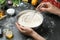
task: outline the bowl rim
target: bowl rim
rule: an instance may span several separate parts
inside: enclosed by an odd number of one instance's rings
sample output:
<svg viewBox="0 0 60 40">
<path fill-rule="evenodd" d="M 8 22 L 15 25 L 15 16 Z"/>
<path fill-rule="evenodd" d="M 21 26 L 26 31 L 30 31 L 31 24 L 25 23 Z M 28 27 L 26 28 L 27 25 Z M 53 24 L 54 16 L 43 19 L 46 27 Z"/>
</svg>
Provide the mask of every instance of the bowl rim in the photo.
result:
<svg viewBox="0 0 60 40">
<path fill-rule="evenodd" d="M 35 27 L 40 27 L 38 26 L 42 25 L 44 18 L 41 12 L 40 12 L 36 10 L 24 10 L 20 12 L 19 13 L 17 16 L 17 21 L 20 19 L 18 18 L 22 15 L 26 13 L 24 12 L 34 11 L 38 12 L 41 16 L 42 18 L 42 22 L 40 23 L 41 24 Z M 32 28 L 36 28 L 34 27 L 29 27 Z M 18 23 L 19 23 L 20 22 L 18 22 Z"/>
</svg>

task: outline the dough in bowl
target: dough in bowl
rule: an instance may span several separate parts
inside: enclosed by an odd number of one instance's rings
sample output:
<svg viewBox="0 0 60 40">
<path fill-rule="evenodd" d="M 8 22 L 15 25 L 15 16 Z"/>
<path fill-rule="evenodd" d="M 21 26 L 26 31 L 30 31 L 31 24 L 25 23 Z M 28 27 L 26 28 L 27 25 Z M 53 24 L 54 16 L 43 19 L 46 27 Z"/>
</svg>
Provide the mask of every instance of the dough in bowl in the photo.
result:
<svg viewBox="0 0 60 40">
<path fill-rule="evenodd" d="M 35 12 L 34 10 L 32 11 L 28 10 L 30 11 L 24 10 L 27 12 L 23 12 L 22 10 L 22 15 L 20 17 L 19 15 L 18 22 L 19 24 L 26 27 L 29 27 L 33 28 L 38 26 L 42 24 L 43 20 L 43 18 L 42 14 L 39 13 L 41 12 Z M 25 14 L 23 14 L 23 13 L 24 13 Z"/>
</svg>

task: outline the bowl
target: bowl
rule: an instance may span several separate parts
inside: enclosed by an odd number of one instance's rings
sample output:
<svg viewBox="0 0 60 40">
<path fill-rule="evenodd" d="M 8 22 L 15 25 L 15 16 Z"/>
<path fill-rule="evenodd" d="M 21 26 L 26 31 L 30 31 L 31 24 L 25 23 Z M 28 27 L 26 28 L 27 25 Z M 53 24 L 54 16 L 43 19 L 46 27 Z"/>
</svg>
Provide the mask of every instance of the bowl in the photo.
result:
<svg viewBox="0 0 60 40">
<path fill-rule="evenodd" d="M 8 8 L 6 12 L 8 13 L 6 14 L 13 15 L 15 14 L 15 9 L 11 8 L 9 8 L 9 10 Z"/>
<path fill-rule="evenodd" d="M 34 10 L 23 10 L 25 11 L 21 11 L 18 15 L 17 17 L 18 19 L 18 23 L 23 26 L 33 28 L 40 26 L 43 22 L 43 18 L 44 19 L 42 14 L 41 13 L 41 12 Z"/>
</svg>

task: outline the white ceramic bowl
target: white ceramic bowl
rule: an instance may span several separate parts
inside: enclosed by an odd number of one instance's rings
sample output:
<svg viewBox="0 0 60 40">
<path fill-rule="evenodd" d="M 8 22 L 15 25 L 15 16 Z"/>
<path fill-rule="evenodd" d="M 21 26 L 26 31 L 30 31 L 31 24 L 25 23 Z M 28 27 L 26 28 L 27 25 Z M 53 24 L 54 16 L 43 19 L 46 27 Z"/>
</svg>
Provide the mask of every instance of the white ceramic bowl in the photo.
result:
<svg viewBox="0 0 60 40">
<path fill-rule="evenodd" d="M 11 8 L 7 9 L 6 13 L 7 11 L 7 14 L 12 15 L 15 13 L 15 9 Z"/>
<path fill-rule="evenodd" d="M 35 10 L 25 10 L 21 12 L 18 14 L 18 23 L 23 26 L 27 27 L 31 27 L 32 28 L 37 27 L 41 25 L 43 21 L 43 15 L 39 12 Z"/>
</svg>

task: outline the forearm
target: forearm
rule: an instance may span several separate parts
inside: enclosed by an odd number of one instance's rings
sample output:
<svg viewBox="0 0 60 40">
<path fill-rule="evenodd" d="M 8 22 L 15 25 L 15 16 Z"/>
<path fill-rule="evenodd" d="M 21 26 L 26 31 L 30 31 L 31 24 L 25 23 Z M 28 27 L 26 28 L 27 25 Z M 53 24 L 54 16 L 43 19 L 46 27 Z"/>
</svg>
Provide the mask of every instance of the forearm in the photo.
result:
<svg viewBox="0 0 60 40">
<path fill-rule="evenodd" d="M 34 39 L 35 40 L 47 40 L 35 32 L 32 34 L 32 36 Z"/>
<path fill-rule="evenodd" d="M 60 16 L 60 10 L 57 10 L 56 15 Z"/>
<path fill-rule="evenodd" d="M 51 11 L 50 9 L 51 13 L 52 13 L 56 15 L 60 16 L 60 9 L 56 7 L 54 7 Z"/>
<path fill-rule="evenodd" d="M 56 15 L 60 16 L 60 9 L 58 9 L 53 13 Z"/>
</svg>

